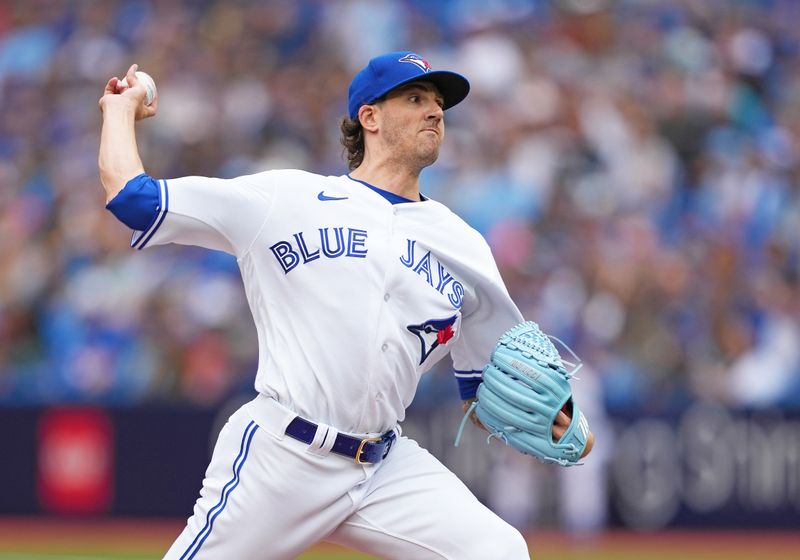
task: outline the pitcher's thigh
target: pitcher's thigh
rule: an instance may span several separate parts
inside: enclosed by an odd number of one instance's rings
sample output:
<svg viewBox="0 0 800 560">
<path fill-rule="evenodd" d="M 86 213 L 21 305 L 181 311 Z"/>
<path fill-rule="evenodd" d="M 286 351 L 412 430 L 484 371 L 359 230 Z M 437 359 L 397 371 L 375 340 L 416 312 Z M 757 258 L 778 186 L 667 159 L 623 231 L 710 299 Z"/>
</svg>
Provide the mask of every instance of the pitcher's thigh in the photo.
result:
<svg viewBox="0 0 800 560">
<path fill-rule="evenodd" d="M 166 559 L 195 560 L 231 558 L 253 560 L 275 560 L 293 557 L 332 531 L 352 510 L 352 504 L 346 494 L 347 489 L 359 479 L 331 457 L 321 458 L 306 453 L 306 446 L 290 439 L 279 439 L 255 423 L 244 410 L 238 410 L 221 432 L 205 477 L 200 495 L 186 527 L 166 555 Z"/>
<path fill-rule="evenodd" d="M 396 559 L 511 560 L 529 560 L 529 555 L 525 541 L 521 534 L 478 501 L 465 485 L 432 455 L 407 438 L 400 438 L 384 464 L 376 472 L 367 495 L 356 511 L 327 539 L 384 558 Z"/>
</svg>

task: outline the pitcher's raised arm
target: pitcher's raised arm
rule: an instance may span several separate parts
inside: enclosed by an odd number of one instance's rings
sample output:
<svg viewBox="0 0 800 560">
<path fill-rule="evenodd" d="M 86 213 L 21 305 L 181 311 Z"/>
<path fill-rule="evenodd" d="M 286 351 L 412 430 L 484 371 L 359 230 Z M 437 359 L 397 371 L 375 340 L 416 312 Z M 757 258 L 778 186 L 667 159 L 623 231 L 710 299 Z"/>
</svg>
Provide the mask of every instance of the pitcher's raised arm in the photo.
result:
<svg viewBox="0 0 800 560">
<path fill-rule="evenodd" d="M 103 116 L 98 163 L 101 182 L 106 192 L 106 202 L 110 201 L 125 185 L 130 179 L 144 172 L 144 168 L 138 152 L 134 127 L 135 121 L 154 116 L 157 110 L 157 96 L 150 105 L 145 105 L 147 90 L 139 81 L 135 74 L 138 66 L 134 63 L 128 70 L 123 81 L 114 76 L 107 82 L 103 94 L 98 103 Z"/>
</svg>

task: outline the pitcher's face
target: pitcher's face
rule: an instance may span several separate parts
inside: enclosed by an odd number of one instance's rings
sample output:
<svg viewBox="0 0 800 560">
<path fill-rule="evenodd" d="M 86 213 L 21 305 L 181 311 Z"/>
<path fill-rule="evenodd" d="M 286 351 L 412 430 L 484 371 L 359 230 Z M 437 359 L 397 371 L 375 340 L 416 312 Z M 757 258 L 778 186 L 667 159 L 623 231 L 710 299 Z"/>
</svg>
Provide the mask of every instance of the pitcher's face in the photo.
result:
<svg viewBox="0 0 800 560">
<path fill-rule="evenodd" d="M 435 86 L 425 82 L 415 82 L 396 89 L 389 93 L 380 105 L 380 122 L 379 131 L 384 148 L 393 151 L 396 159 L 407 162 L 411 165 L 420 169 L 428 166 L 436 161 L 445 133 L 443 114 L 444 99 Z"/>
</svg>

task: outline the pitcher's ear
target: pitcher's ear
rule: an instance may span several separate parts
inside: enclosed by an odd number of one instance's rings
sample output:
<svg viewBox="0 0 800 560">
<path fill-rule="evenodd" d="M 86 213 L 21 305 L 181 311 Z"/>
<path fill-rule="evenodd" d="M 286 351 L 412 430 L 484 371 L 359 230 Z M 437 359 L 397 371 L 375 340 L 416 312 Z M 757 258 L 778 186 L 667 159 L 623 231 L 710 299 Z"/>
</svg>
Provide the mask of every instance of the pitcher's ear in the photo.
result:
<svg viewBox="0 0 800 560">
<path fill-rule="evenodd" d="M 359 110 L 358 115 L 359 121 L 364 129 L 374 133 L 378 128 L 379 120 L 378 109 L 376 105 L 362 105 Z"/>
</svg>

